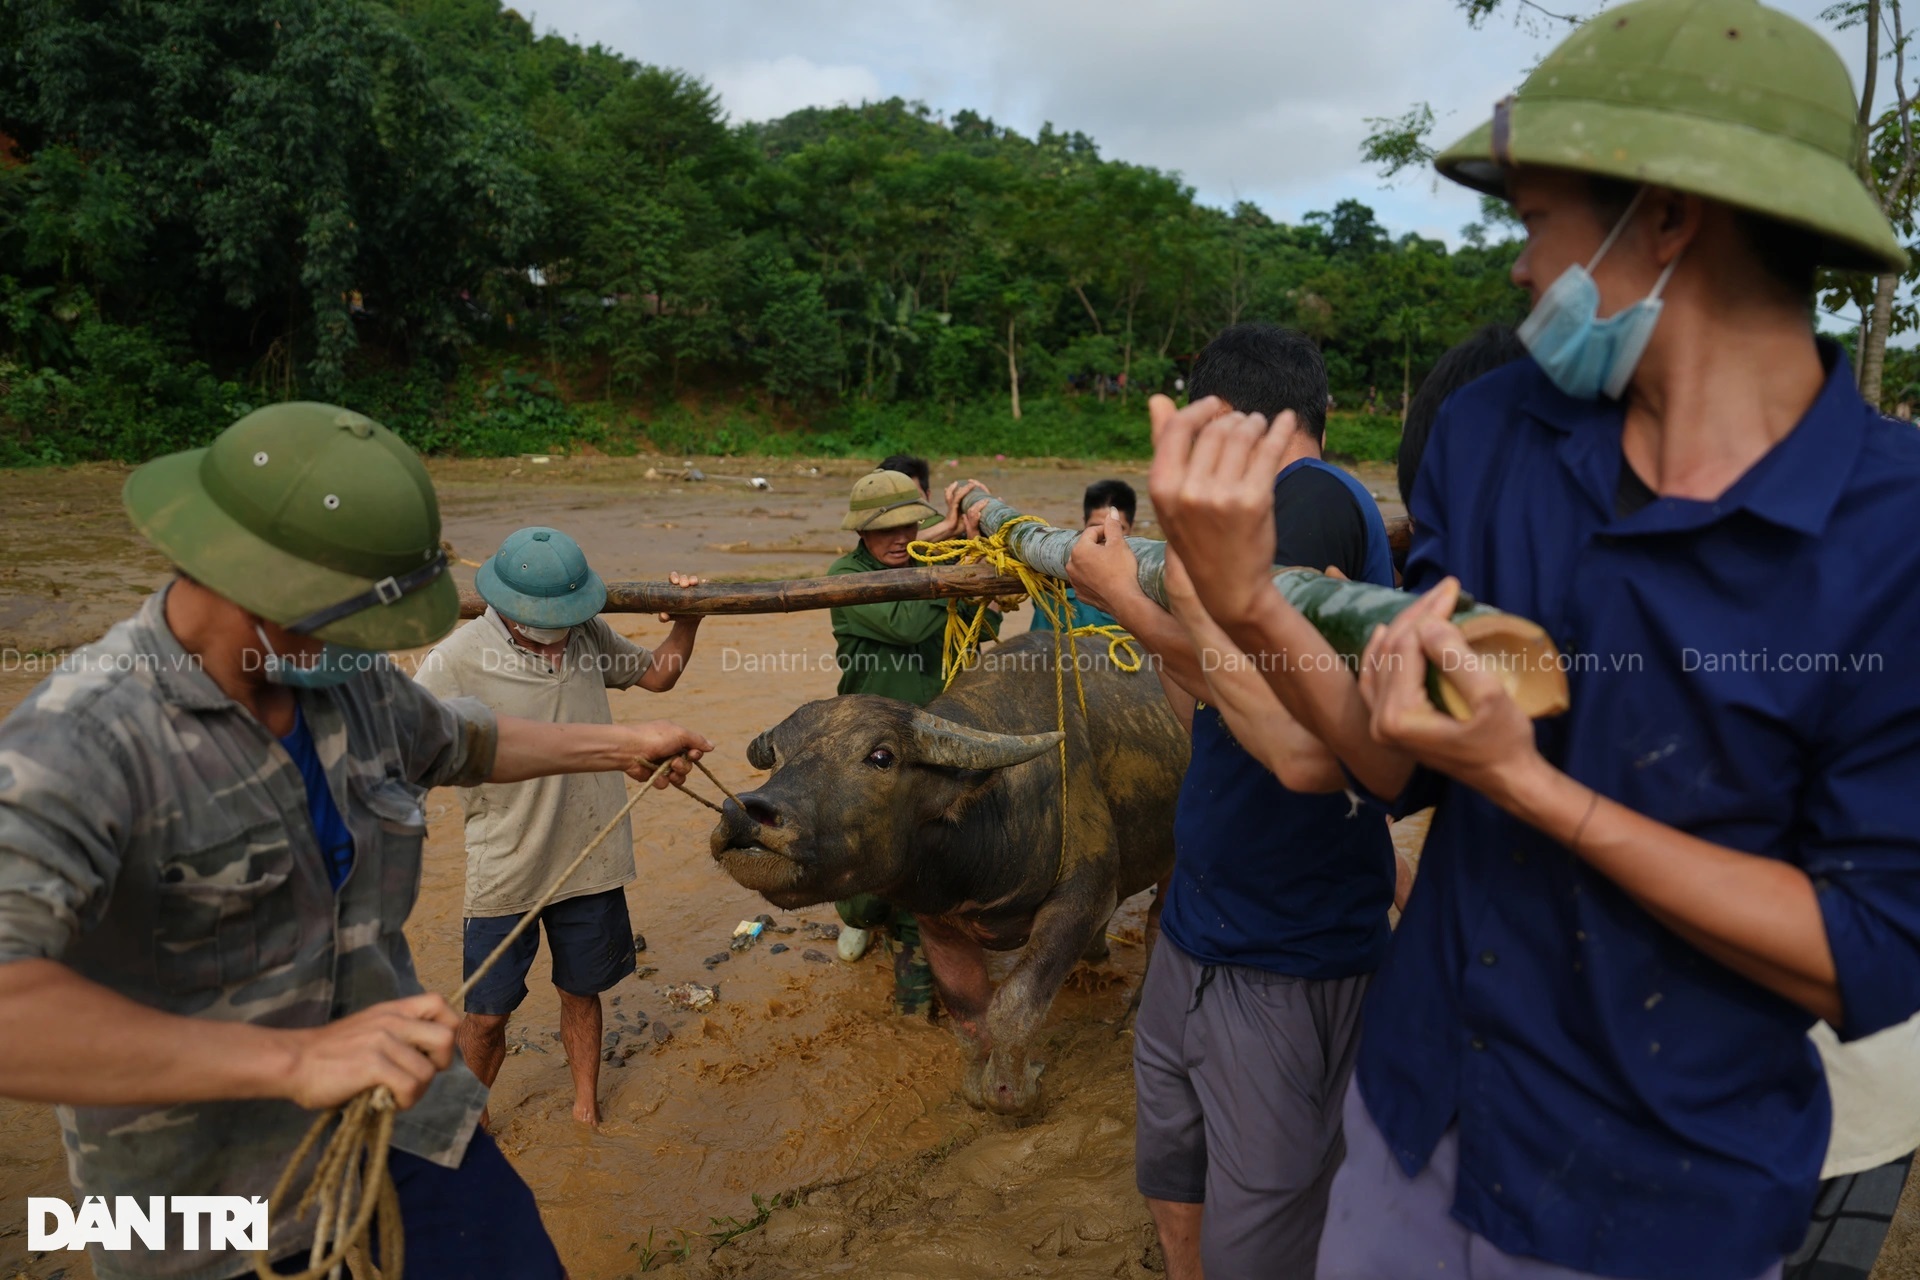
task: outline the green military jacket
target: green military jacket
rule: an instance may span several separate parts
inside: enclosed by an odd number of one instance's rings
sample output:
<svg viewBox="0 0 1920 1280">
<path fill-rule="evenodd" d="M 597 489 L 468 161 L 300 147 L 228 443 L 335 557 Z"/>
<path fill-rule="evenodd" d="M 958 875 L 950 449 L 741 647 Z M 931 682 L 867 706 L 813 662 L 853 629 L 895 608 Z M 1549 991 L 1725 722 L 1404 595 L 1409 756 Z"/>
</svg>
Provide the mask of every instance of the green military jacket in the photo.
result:
<svg viewBox="0 0 1920 1280">
<path fill-rule="evenodd" d="M 947 610 L 946 601 L 910 600 L 835 608 L 830 611 L 841 675 L 837 690 L 838 694 L 877 694 L 924 706 L 943 690 L 942 662 Z M 877 571 L 889 568 L 860 545 L 831 564 L 829 575 Z M 997 635 L 998 615 L 990 614 L 985 627 L 987 635 Z"/>
<path fill-rule="evenodd" d="M 164 590 L 95 644 L 75 652 L 0 725 L 0 962 L 48 957 L 135 1001 L 174 1014 L 279 1027 L 316 1027 L 381 1001 L 421 992 L 403 930 L 420 885 L 426 787 L 478 784 L 491 770 L 498 735 L 492 713 L 469 699 L 442 703 L 386 661 L 335 688 L 297 694 L 338 807 L 354 837 L 355 864 L 338 894 L 330 887 L 297 766 L 269 730 L 224 694 L 177 642 L 164 619 Z M 58 1107 L 72 1180 L 81 1195 L 266 1195 L 313 1117 L 288 1101 L 250 1100 L 162 1106 Z M 393 1140 L 399 1148 L 451 1167 L 461 1161 L 486 1093 L 457 1057 L 417 1105 L 399 1115 Z M 91 1252 L 101 1280 L 141 1277 L 209 1280 L 243 1271 L 248 1259 L 230 1252 L 180 1249 L 178 1217 L 168 1215 L 168 1251 Z M 271 1223 L 274 1257 L 304 1249 L 308 1234 L 284 1213 Z"/>
</svg>

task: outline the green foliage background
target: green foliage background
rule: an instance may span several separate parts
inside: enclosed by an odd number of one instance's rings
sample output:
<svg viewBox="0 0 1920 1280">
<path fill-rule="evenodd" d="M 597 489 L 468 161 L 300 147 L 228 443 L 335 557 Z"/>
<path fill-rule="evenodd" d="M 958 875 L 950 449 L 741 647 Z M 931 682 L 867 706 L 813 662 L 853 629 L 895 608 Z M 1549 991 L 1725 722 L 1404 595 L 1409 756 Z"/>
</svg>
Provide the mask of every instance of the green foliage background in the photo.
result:
<svg viewBox="0 0 1920 1280">
<path fill-rule="evenodd" d="M 1228 211 L 1200 205 L 1178 176 L 1102 157 L 1091 138 L 1047 127 L 1030 139 L 965 110 L 948 119 L 898 100 L 733 126 L 709 86 L 685 74 L 543 35 L 493 0 L 15 0 L 0 8 L 0 463 L 139 458 L 202 442 L 250 406 L 309 395 L 363 408 L 429 452 L 491 454 L 591 445 L 608 451 L 1132 455 L 1145 452 L 1141 392 L 1168 388 L 1213 331 L 1241 319 L 1299 326 L 1321 343 L 1341 405 L 1357 409 L 1373 386 L 1378 416 L 1337 418 L 1329 448 L 1356 456 L 1390 455 L 1401 387 L 1480 322 L 1520 318 L 1525 300 L 1505 279 L 1517 248 L 1500 225 L 1469 227 L 1464 248 L 1389 233 L 1355 200 L 1284 226 L 1246 202 Z"/>
</svg>

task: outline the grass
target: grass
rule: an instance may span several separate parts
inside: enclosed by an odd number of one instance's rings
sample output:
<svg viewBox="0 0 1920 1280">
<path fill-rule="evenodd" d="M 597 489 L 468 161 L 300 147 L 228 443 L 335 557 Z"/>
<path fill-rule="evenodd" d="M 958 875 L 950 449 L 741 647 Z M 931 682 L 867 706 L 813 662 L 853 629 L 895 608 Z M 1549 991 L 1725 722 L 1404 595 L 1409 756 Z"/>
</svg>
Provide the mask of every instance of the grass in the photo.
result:
<svg viewBox="0 0 1920 1280">
<path fill-rule="evenodd" d="M 716 1250 L 764 1226 L 776 1209 L 791 1208 L 798 1203 L 801 1193 L 796 1191 L 776 1194 L 764 1197 L 757 1193 L 750 1195 L 754 1213 L 746 1218 L 733 1216 L 710 1218 L 708 1231 L 691 1232 L 683 1228 L 650 1228 L 644 1240 L 634 1242 L 628 1249 L 636 1255 L 640 1273 L 653 1272 L 666 1265 L 676 1265 L 690 1260 L 697 1242 L 705 1240 L 710 1250 Z"/>
</svg>

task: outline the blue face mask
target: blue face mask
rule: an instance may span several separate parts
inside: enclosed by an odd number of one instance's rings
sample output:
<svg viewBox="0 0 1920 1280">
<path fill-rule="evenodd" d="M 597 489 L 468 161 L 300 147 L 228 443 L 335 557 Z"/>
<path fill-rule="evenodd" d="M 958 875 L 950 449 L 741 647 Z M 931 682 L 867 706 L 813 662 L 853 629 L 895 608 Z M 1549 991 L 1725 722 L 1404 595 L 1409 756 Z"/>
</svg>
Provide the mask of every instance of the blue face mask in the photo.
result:
<svg viewBox="0 0 1920 1280">
<path fill-rule="evenodd" d="M 300 689 L 314 689 L 334 687 L 371 668 L 378 655 L 376 651 L 358 649 L 327 642 L 320 654 L 303 664 L 295 657 L 280 655 L 274 648 L 263 629 L 256 623 L 256 633 L 265 651 L 262 661 L 263 674 L 269 683 Z"/>
<path fill-rule="evenodd" d="M 1587 266 L 1571 265 L 1544 294 L 1516 333 L 1548 378 L 1565 394 L 1581 399 L 1622 397 L 1655 329 L 1663 307 L 1660 295 L 1679 262 L 1678 256 L 1666 267 L 1649 296 L 1603 319 L 1599 317 L 1600 291 L 1591 274 L 1614 244 L 1635 212 L 1641 198 L 1638 194 Z"/>
</svg>

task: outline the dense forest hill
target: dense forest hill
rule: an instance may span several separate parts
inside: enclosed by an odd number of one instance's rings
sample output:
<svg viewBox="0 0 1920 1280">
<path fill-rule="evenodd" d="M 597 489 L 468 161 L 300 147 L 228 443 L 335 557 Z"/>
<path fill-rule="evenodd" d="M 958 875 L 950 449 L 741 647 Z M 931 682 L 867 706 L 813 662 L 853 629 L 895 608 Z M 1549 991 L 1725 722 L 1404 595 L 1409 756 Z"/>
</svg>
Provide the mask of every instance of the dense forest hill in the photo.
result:
<svg viewBox="0 0 1920 1280">
<path fill-rule="evenodd" d="M 203 439 L 245 406 L 306 394 L 366 406 L 426 449 L 488 453 L 579 439 L 644 446 L 761 445 L 782 432 L 821 452 L 889 443 L 910 423 L 962 425 L 976 442 L 1138 450 L 1102 424 L 1121 410 L 1137 425 L 1140 391 L 1167 388 L 1214 330 L 1254 317 L 1298 326 L 1322 343 L 1338 396 L 1356 407 L 1371 386 L 1390 424 L 1404 385 L 1480 322 L 1519 319 L 1527 303 L 1506 277 L 1518 247 L 1498 218 L 1465 230 L 1461 248 L 1386 230 L 1354 199 L 1287 226 L 1250 204 L 1210 208 L 1173 174 L 1103 156 L 1089 137 L 1047 126 L 1030 138 L 967 110 L 948 117 L 899 99 L 733 124 L 712 89 L 695 77 L 540 33 L 494 0 L 167 0 L 14 0 L 0 19 L 0 460 L 136 458 Z M 687 433 L 716 404 L 751 425 L 732 435 Z"/>
</svg>

